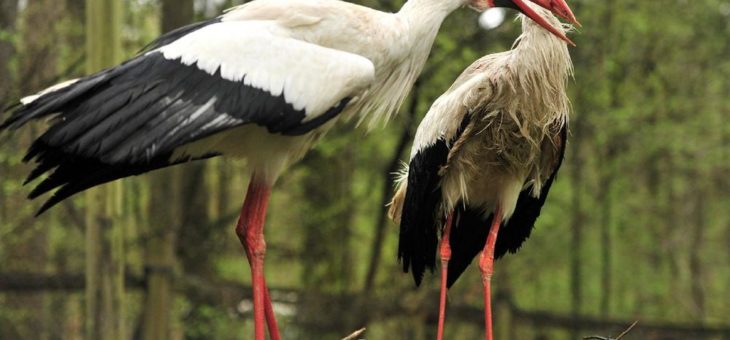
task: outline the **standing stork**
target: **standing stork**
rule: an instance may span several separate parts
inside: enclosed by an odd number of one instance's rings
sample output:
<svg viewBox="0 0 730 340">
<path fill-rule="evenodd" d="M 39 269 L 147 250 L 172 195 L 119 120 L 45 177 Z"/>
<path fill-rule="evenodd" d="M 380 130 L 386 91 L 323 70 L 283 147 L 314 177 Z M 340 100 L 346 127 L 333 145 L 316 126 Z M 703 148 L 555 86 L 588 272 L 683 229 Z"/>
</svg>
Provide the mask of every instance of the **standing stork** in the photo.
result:
<svg viewBox="0 0 730 340">
<path fill-rule="evenodd" d="M 567 40 L 563 33 L 549 25 L 521 0 L 410 0 L 396 13 L 384 13 L 350 3 L 331 0 L 257 0 L 232 9 L 217 18 L 183 27 L 161 36 L 142 53 L 119 65 L 80 79 L 65 82 L 22 100 L 0 129 L 16 129 L 33 120 L 50 118 L 50 126 L 31 146 L 24 160 L 37 162 L 27 181 L 49 174 L 28 196 L 32 199 L 50 191 L 56 190 L 40 209 L 40 213 L 76 193 L 106 182 L 186 162 L 224 155 L 246 159 L 251 172 L 251 178 L 236 230 L 251 267 L 254 304 L 255 338 L 261 340 L 265 337 L 264 321 L 268 324 L 270 336 L 278 340 L 279 335 L 264 278 L 264 221 L 272 185 L 287 167 L 298 160 L 333 124 L 337 117 L 360 115 L 359 119 L 373 122 L 390 117 L 398 108 L 421 72 L 441 23 L 447 15 L 462 5 L 468 5 L 478 10 L 500 6 L 517 8 L 562 39 Z M 531 0 L 569 20 L 574 20 L 569 8 L 562 0 Z"/>
<path fill-rule="evenodd" d="M 452 285 L 477 254 L 481 251 L 479 263 L 484 285 L 486 339 L 492 340 L 490 288 L 494 257 L 501 258 L 507 251 L 516 252 L 529 235 L 563 159 L 570 106 L 566 91 L 567 80 L 572 74 L 572 64 L 566 44 L 522 16 L 522 33 L 511 51 L 484 56 L 470 65 L 456 80 L 449 90 L 436 100 L 419 126 L 411 152 L 409 166 L 392 201 L 390 216 L 401 225 L 398 254 L 405 272 L 411 271 L 417 285 L 421 282 L 425 269 L 434 269 L 438 243 L 437 230 L 443 230 L 438 250 L 441 260 L 441 291 L 437 339 L 442 339 L 444 326 L 446 289 Z M 552 27 L 563 32 L 562 24 L 546 10 L 534 8 Z"/>
</svg>

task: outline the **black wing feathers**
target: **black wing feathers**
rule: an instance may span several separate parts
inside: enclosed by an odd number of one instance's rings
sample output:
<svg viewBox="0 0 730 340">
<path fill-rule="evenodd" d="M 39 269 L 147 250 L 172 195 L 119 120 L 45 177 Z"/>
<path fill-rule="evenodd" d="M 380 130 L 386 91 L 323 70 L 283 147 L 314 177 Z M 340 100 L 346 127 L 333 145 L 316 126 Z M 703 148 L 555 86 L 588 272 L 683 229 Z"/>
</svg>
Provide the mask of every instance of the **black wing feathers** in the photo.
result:
<svg viewBox="0 0 730 340">
<path fill-rule="evenodd" d="M 32 120 L 51 117 L 51 126 L 33 143 L 24 161 L 36 160 L 37 166 L 28 177 L 28 182 L 48 172 L 54 172 L 31 192 L 31 198 L 60 187 L 42 210 L 75 193 L 105 182 L 200 158 L 205 158 L 218 154 L 214 149 L 204 155 L 185 155 L 173 160 L 176 148 L 225 130 L 251 123 L 264 127 L 271 133 L 287 135 L 301 135 L 315 129 L 340 113 L 351 98 L 344 98 L 326 112 L 308 120 L 304 109 L 298 110 L 285 100 L 283 92 L 278 97 L 265 90 L 246 85 L 244 81 L 232 81 L 222 78 L 219 67 L 214 74 L 207 73 L 194 65 L 185 65 L 179 60 L 167 60 L 160 51 L 152 51 L 134 58 L 120 65 L 81 79 L 70 85 L 42 95 L 29 104 L 16 107 L 9 118 L 0 125 L 0 129 L 16 129 Z M 188 26 L 166 34 L 149 46 L 150 50 L 165 45 L 193 31 L 219 21 L 213 20 Z"/>
<path fill-rule="evenodd" d="M 63 200 L 77 193 L 95 186 L 121 178 L 137 175 L 161 168 L 196 160 L 204 159 L 216 156 L 216 154 L 211 154 L 190 158 L 178 159 L 174 161 L 169 160 L 170 155 L 164 155 L 143 163 L 129 164 L 123 166 L 106 164 L 97 160 L 66 153 L 62 150 L 47 145 L 39 147 L 43 150 L 36 159 L 40 167 L 49 164 L 57 164 L 56 170 L 37 186 L 33 190 L 29 195 L 30 200 L 56 188 L 60 187 L 41 207 L 36 215 L 39 215 Z M 60 157 L 64 161 L 58 161 Z M 36 141 L 37 144 L 43 141 Z"/>
<path fill-rule="evenodd" d="M 51 94 L 42 96 L 28 105 L 23 105 L 11 107 L 11 109 L 15 109 L 10 117 L 0 125 L 0 130 L 7 129 L 15 129 L 32 120 L 46 117 L 52 114 L 60 111 L 62 107 L 77 98 L 84 95 L 88 91 L 92 89 L 100 83 L 104 81 L 104 72 L 96 75 L 85 78 L 70 86 L 53 92 Z"/>
<path fill-rule="evenodd" d="M 416 285 L 420 285 L 426 267 L 433 270 L 435 263 L 435 252 L 438 240 L 437 231 L 441 225 L 440 211 L 441 193 L 438 187 L 440 182 L 439 169 L 446 162 L 449 149 L 444 140 L 438 140 L 435 144 L 419 151 L 410 162 L 406 194 L 401 219 L 398 252 L 398 256 L 402 263 L 404 272 L 411 270 Z"/>
<path fill-rule="evenodd" d="M 499 259 L 508 252 L 513 253 L 517 252 L 522 244 L 530 235 L 536 221 L 547 198 L 551 186 L 555 179 L 564 157 L 568 128 L 566 124 L 559 133 L 561 141 L 558 159 L 553 172 L 543 185 L 539 197 L 535 198 L 531 195 L 529 187 L 522 191 L 518 198 L 514 213 L 505 225 L 503 221 L 497 237 L 495 248 L 495 259 Z M 450 238 L 450 243 L 452 250 L 452 256 L 449 262 L 447 283 L 449 287 L 453 284 L 484 247 L 493 217 L 493 213 L 486 217 L 480 212 L 473 209 L 465 208 L 463 204 L 459 204 L 456 210 Z"/>
<path fill-rule="evenodd" d="M 418 151 L 409 164 L 409 169 L 406 195 L 403 204 L 400 228 L 398 256 L 402 263 L 404 272 L 411 271 L 416 284 L 419 286 L 426 268 L 434 270 L 436 258 L 436 251 L 438 243 L 438 232 L 442 227 L 444 220 L 443 212 L 441 211 L 440 170 L 447 162 L 449 151 L 449 144 L 458 139 L 470 121 L 469 116 L 466 114 L 455 136 L 448 142 L 440 138 L 432 145 Z"/>
</svg>

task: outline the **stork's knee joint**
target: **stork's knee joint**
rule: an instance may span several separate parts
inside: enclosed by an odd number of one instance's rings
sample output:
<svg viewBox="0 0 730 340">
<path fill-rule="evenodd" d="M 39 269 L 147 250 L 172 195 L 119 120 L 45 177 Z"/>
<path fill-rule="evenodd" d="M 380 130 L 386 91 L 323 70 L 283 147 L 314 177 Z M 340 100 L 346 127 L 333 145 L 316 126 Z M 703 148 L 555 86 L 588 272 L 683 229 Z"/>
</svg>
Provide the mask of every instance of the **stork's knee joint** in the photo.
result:
<svg viewBox="0 0 730 340">
<path fill-rule="evenodd" d="M 488 256 L 482 255 L 479 262 L 479 267 L 484 277 L 486 277 L 491 278 L 491 277 L 493 273 L 493 265 L 494 261 L 493 256 Z"/>
<path fill-rule="evenodd" d="M 255 235 L 247 234 L 245 237 L 245 241 L 247 248 L 254 257 L 258 257 L 263 258 L 266 252 L 266 243 L 262 235 Z"/>
<path fill-rule="evenodd" d="M 442 261 L 449 261 L 451 258 L 452 254 L 451 247 L 447 244 L 449 243 L 445 243 L 441 245 L 439 253 L 440 257 Z"/>
</svg>

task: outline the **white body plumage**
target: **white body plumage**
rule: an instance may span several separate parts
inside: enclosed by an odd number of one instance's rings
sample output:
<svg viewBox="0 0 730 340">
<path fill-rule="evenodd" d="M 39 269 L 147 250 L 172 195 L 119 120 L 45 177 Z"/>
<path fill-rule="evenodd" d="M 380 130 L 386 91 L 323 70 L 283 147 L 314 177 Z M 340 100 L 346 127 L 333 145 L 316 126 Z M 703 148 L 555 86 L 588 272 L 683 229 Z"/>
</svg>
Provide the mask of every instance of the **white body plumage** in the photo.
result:
<svg viewBox="0 0 730 340">
<path fill-rule="evenodd" d="M 463 2 L 451 0 L 436 2 L 425 0 L 410 0 L 398 14 L 384 13 L 346 2 L 327 0 L 268 0 L 251 2 L 233 9 L 221 17 L 221 23 L 208 26 L 160 49 L 168 60 L 181 59 L 182 63 L 199 67 L 212 75 L 220 68 L 220 75 L 225 79 L 245 82 L 255 87 L 265 89 L 274 95 L 282 94 L 287 102 L 306 112 L 305 122 L 321 114 L 345 97 L 353 97 L 339 117 L 356 117 L 372 126 L 390 117 L 399 107 L 422 70 L 442 20 Z M 252 170 L 261 172 L 272 181 L 290 164 L 301 158 L 306 152 L 333 124 L 332 120 L 305 134 L 297 136 L 270 134 L 263 127 L 248 125 L 221 133 L 178 149 L 177 154 L 193 155 L 214 150 L 248 159 Z M 201 49 L 200 45 L 209 42 L 213 49 Z M 217 50 L 222 45 L 226 50 Z"/>
</svg>

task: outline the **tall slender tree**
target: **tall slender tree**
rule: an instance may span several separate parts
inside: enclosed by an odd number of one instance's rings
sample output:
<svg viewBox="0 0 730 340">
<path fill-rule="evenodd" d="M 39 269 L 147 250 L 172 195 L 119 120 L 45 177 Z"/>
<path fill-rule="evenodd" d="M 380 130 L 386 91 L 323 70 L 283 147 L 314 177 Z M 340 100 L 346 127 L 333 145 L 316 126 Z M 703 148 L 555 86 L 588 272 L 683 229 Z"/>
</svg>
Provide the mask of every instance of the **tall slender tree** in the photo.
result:
<svg viewBox="0 0 730 340">
<path fill-rule="evenodd" d="M 0 79 L 4 79 L 0 84 L 0 103 L 8 103 L 13 86 L 14 75 L 11 71 L 11 58 L 15 52 L 15 47 L 13 42 L 13 38 L 16 28 L 16 20 L 18 0 L 0 0 Z"/>
<path fill-rule="evenodd" d="M 125 308 L 124 269 L 125 265 L 124 246 L 124 229 L 121 223 L 115 223 L 115 217 L 121 216 L 120 208 L 122 191 L 122 183 L 116 182 L 101 188 L 91 190 L 86 193 L 86 335 L 87 339 L 125 339 L 124 320 Z M 121 36 L 123 12 L 123 2 L 114 0 L 86 0 L 86 26 L 87 72 L 92 73 L 121 61 L 123 57 Z"/>
<path fill-rule="evenodd" d="M 193 179 L 186 175 L 190 166 L 201 168 L 203 164 L 195 164 L 180 168 L 174 168 L 161 171 L 153 175 L 155 180 L 151 182 L 151 199 L 147 210 L 149 226 L 149 230 L 145 242 L 145 271 L 147 283 L 143 321 L 143 340 L 170 339 L 174 307 L 173 277 L 177 261 L 175 247 L 181 227 L 187 219 L 183 218 L 187 211 L 194 210 L 205 210 L 198 207 L 187 206 L 186 202 L 192 197 L 199 197 L 201 195 L 182 191 L 183 181 L 190 180 L 196 180 L 202 186 L 204 182 L 198 175 Z M 192 0 L 161 0 L 161 32 L 167 32 L 193 22 L 194 9 Z"/>
</svg>

